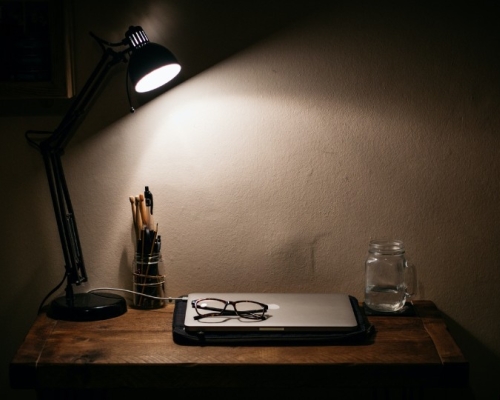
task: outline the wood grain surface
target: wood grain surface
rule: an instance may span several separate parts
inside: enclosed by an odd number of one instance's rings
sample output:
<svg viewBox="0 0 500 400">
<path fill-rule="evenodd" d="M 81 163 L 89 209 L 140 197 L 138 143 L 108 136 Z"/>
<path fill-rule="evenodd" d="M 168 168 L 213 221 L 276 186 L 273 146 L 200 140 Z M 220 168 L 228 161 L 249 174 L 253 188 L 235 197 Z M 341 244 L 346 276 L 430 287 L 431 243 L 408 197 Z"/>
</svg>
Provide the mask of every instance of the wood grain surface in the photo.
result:
<svg viewBox="0 0 500 400">
<path fill-rule="evenodd" d="M 172 339 L 172 321 L 173 303 L 156 310 L 140 310 L 130 309 L 122 316 L 104 321 L 78 322 L 52 320 L 44 314 L 39 315 L 10 365 L 11 386 L 15 388 L 122 388 L 243 387 L 248 386 L 249 377 L 261 387 L 307 387 L 356 386 L 377 387 L 388 386 L 415 387 L 462 386 L 467 384 L 468 364 L 449 332 L 435 305 L 429 301 L 414 301 L 417 316 L 402 317 L 369 316 L 369 320 L 375 327 L 376 333 L 371 341 L 363 345 L 249 346 L 184 346 L 175 344 Z"/>
</svg>

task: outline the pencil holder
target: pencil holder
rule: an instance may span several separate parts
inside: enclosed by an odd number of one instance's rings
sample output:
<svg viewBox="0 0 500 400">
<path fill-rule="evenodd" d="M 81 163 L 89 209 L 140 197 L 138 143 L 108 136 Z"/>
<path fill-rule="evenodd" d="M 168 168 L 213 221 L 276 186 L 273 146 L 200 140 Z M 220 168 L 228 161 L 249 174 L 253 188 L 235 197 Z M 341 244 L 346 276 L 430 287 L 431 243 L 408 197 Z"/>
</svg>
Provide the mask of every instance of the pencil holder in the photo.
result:
<svg viewBox="0 0 500 400">
<path fill-rule="evenodd" d="M 162 260 L 161 253 L 154 253 L 147 256 L 137 253 L 134 260 L 133 287 L 134 294 L 133 297 L 133 305 L 135 308 L 150 309 L 160 308 L 165 306 L 165 275 L 161 275 L 161 270 Z"/>
</svg>

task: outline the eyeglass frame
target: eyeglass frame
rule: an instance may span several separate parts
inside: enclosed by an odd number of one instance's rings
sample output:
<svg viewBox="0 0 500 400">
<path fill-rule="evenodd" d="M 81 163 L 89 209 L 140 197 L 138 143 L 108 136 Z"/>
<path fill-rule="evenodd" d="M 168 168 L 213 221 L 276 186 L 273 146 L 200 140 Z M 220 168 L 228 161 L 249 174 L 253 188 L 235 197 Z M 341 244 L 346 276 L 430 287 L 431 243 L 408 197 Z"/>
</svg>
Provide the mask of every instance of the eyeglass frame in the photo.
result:
<svg viewBox="0 0 500 400">
<path fill-rule="evenodd" d="M 211 317 L 234 316 L 238 316 L 242 318 L 254 320 L 264 320 L 268 317 L 265 315 L 269 308 L 267 304 L 262 303 L 252 300 L 240 300 L 232 301 L 215 298 L 203 298 L 201 299 L 193 299 L 191 302 L 192 307 L 193 307 L 198 315 L 193 317 L 195 320 L 199 320 L 203 318 Z M 219 311 L 215 313 L 201 314 L 198 310 L 198 303 L 202 302 L 207 300 L 218 301 L 225 304 L 224 308 L 220 309 L 218 308 L 206 308 L 200 307 L 201 309 L 208 310 Z M 258 310 L 250 310 L 244 313 L 237 310 L 236 305 L 238 303 L 242 303 L 245 302 L 251 303 L 259 305 L 262 308 Z M 263 313 L 259 316 L 253 315 L 252 312 L 256 312 Z M 233 306 L 233 310 L 226 310 L 229 305 Z M 250 313 L 250 316 L 247 314 Z"/>
</svg>

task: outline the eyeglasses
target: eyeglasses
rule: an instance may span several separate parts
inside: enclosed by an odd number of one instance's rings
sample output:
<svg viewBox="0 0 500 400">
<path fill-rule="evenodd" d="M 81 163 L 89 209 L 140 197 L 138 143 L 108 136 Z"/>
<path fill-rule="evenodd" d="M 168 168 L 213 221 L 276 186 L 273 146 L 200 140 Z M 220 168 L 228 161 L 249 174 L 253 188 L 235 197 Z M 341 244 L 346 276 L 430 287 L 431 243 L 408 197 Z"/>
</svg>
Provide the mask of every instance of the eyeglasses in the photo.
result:
<svg viewBox="0 0 500 400">
<path fill-rule="evenodd" d="M 266 320 L 266 315 L 265 314 L 268 309 L 268 305 L 259 302 L 248 300 L 229 301 L 215 298 L 206 298 L 202 299 L 197 299 L 192 301 L 192 307 L 194 307 L 198 315 L 193 317 L 195 320 L 199 320 L 203 318 L 212 317 L 222 317 L 236 316 L 247 319 L 258 320 Z M 227 309 L 228 306 L 232 306 L 233 309 Z"/>
</svg>

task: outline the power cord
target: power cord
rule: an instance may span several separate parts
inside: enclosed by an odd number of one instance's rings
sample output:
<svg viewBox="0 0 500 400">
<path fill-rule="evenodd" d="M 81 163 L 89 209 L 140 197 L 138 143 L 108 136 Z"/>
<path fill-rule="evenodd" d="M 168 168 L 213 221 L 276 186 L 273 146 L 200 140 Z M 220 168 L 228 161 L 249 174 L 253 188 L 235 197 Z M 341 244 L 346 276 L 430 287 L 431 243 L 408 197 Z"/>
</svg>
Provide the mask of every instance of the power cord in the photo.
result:
<svg viewBox="0 0 500 400">
<path fill-rule="evenodd" d="M 113 288 L 104 287 L 100 288 L 95 288 L 88 291 L 87 293 L 92 293 L 98 291 L 119 291 L 142 296 L 158 300 L 165 300 L 169 302 L 172 302 L 176 300 L 182 300 L 187 301 L 187 297 L 160 297 L 149 295 L 142 293 L 126 289 L 118 288 Z"/>
<path fill-rule="evenodd" d="M 101 288 L 97 288 L 89 290 L 88 293 L 100 291 L 119 291 L 126 292 L 132 294 L 146 297 L 158 300 L 165 300 L 170 303 L 177 300 L 182 300 L 187 301 L 187 297 L 158 297 L 130 290 L 119 288 L 108 288 L 105 287 Z M 47 294 L 40 304 L 38 310 L 38 314 L 40 314 L 48 298 L 60 288 L 67 278 L 65 274 L 60 283 Z"/>
</svg>

